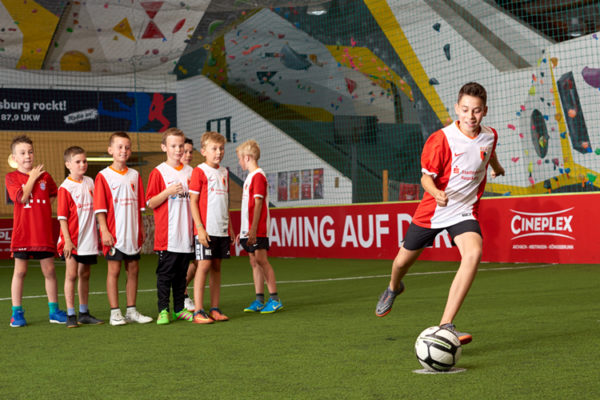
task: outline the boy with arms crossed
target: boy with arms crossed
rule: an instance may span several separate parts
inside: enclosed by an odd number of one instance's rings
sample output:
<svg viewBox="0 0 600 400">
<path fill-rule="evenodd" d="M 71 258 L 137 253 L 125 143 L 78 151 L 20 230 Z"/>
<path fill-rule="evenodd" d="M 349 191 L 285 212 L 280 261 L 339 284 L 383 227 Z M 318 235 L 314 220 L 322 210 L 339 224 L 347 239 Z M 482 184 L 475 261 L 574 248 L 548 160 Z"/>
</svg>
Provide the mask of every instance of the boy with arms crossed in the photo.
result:
<svg viewBox="0 0 600 400">
<path fill-rule="evenodd" d="M 189 261 L 193 253 L 192 232 L 192 223 L 189 199 L 188 183 L 192 173 L 193 168 L 180 162 L 184 152 L 184 143 L 185 137 L 182 131 L 176 128 L 169 128 L 164 132 L 161 147 L 162 151 L 166 153 L 167 160 L 156 167 L 150 174 L 147 192 L 147 206 L 154 210 L 155 232 L 154 249 L 158 254 L 159 258 L 156 272 L 159 315 L 157 319 L 157 324 L 162 325 L 170 323 L 169 307 L 171 287 L 173 292 L 173 320 L 181 320 L 192 321 L 194 315 L 184 308 L 184 303 L 186 284 L 186 274 Z"/>
<path fill-rule="evenodd" d="M 405 240 L 394 261 L 389 285 L 380 298 L 376 308 L 376 316 L 383 317 L 389 313 L 396 296 L 405 291 L 402 279 L 426 246 L 430 246 L 438 233 L 446 229 L 461 253 L 461 263 L 452 283 L 440 325 L 455 332 L 463 345 L 473 340 L 469 333 L 456 331 L 453 321 L 460 308 L 475 277 L 482 253 L 482 237 L 478 219 L 479 200 L 484 190 L 488 164 L 492 167 L 492 177 L 504 175 L 504 170 L 498 161 L 495 152 L 498 136 L 496 130 L 480 124 L 487 111 L 485 89 L 477 83 L 469 82 L 460 89 L 455 109 L 458 120 L 431 135 L 424 146 L 421 159 L 422 171 L 421 183 L 426 192 L 416 211 L 406 234 Z"/>
<path fill-rule="evenodd" d="M 79 324 L 101 324 L 105 322 L 96 318 L 90 314 L 88 308 L 90 265 L 97 264 L 98 244 L 98 238 L 94 216 L 93 201 L 94 181 L 89 177 L 84 175 L 88 166 L 85 150 L 77 146 L 73 146 L 66 149 L 64 153 L 65 166 L 71 172 L 58 189 L 58 202 L 57 215 L 60 225 L 60 235 L 58 243 L 58 254 L 64 257 L 66 264 L 64 289 L 68 315 L 66 326 L 70 328 L 78 327 Z M 79 318 L 75 315 L 74 301 L 75 283 L 78 277 L 79 311 Z"/>
<path fill-rule="evenodd" d="M 108 267 L 107 280 L 107 290 L 108 298 L 111 309 L 110 324 L 114 326 L 123 325 L 129 322 L 150 323 L 153 319 L 138 312 L 135 305 L 137 294 L 140 251 L 145 238 L 141 214 L 144 209 L 144 192 L 141 178 L 138 172 L 127 167 L 127 161 L 131 155 L 131 140 L 126 132 L 115 132 L 110 136 L 108 152 L 113 158 L 113 163 L 99 172 L 95 180 L 94 209 L 99 224 L 104 254 L 107 260 Z M 127 274 L 126 288 L 127 310 L 125 317 L 121 313 L 118 300 L 118 280 L 122 262 L 124 263 Z"/>
<path fill-rule="evenodd" d="M 273 313 L 284 308 L 278 296 L 275 275 L 267 257 L 267 252 L 269 248 L 269 240 L 268 236 L 270 219 L 268 205 L 268 186 L 266 176 L 263 170 L 259 167 L 257 162 L 260 158 L 260 148 L 257 142 L 253 140 L 248 140 L 237 147 L 236 151 L 241 169 L 249 171 L 243 187 L 241 214 L 241 224 L 240 233 L 236 239 L 248 253 L 251 266 L 252 267 L 256 298 L 243 312 L 250 312 Z M 264 285 L 265 281 L 271 297 L 265 305 L 264 298 Z"/>
<path fill-rule="evenodd" d="M 8 194 L 14 204 L 13 219 L 13 229 L 11 241 L 11 252 L 15 260 L 15 264 L 11 286 L 12 312 L 10 327 L 21 327 L 26 326 L 22 304 L 22 298 L 24 279 L 27 273 L 29 259 L 40 260 L 41 269 L 45 279 L 45 287 L 48 299 L 49 313 L 49 322 L 54 323 L 65 324 L 67 319 L 66 313 L 58 308 L 57 284 L 54 263 L 54 259 L 56 248 L 52 232 L 52 215 L 51 202 L 57 195 L 57 187 L 51 176 L 43 169 L 43 165 L 34 166 L 34 152 L 32 139 L 24 135 L 13 138 L 11 145 L 11 155 L 17 166 L 17 170 L 6 174 L 5 183 Z"/>
<path fill-rule="evenodd" d="M 195 245 L 195 254 L 198 261 L 198 266 L 194 280 L 194 298 L 195 304 L 194 323 L 207 324 L 217 321 L 226 321 L 230 319 L 219 310 L 221 274 L 221 259 L 230 257 L 230 244 L 235 239 L 229 218 L 229 177 L 228 172 L 220 163 L 224 155 L 225 139 L 220 133 L 208 131 L 201 136 L 201 154 L 205 157 L 206 161 L 194 168 L 189 188 L 191 201 L 191 210 L 194 223 Z M 203 302 L 205 281 L 209 272 L 210 302 L 211 307 L 208 314 L 204 311 Z"/>
</svg>

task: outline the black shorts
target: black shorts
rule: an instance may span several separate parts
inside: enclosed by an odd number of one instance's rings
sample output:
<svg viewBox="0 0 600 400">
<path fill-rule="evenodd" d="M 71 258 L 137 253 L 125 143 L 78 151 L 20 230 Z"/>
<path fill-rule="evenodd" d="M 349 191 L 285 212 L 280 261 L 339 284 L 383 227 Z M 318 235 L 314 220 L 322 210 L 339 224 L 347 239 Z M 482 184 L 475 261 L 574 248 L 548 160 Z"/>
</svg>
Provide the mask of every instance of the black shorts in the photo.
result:
<svg viewBox="0 0 600 400">
<path fill-rule="evenodd" d="M 454 238 L 459 235 L 466 232 L 474 232 L 482 236 L 480 226 L 478 220 L 466 220 L 445 228 L 425 228 L 411 223 L 406 233 L 405 239 L 402 246 L 408 250 L 419 250 L 433 245 L 435 237 L 444 230 L 447 230 L 452 240 L 452 245 L 455 246 Z"/>
<path fill-rule="evenodd" d="M 126 254 L 117 249 L 113 247 L 112 247 L 109 252 L 105 254 L 105 259 L 108 261 L 124 261 L 139 260 L 140 258 L 140 253 L 135 254 L 131 255 Z"/>
<path fill-rule="evenodd" d="M 256 250 L 260 249 L 264 249 L 268 251 L 270 248 L 269 238 L 267 237 L 257 237 L 254 245 L 250 246 L 247 245 L 248 239 L 246 238 L 240 239 L 240 243 L 244 250 L 249 253 L 253 253 Z"/>
<path fill-rule="evenodd" d="M 81 255 L 71 254 L 71 255 L 78 263 L 86 265 L 94 265 L 98 263 L 97 259 L 97 255 Z M 60 259 L 64 261 L 66 261 L 65 256 L 61 255 Z"/>
<path fill-rule="evenodd" d="M 51 252 L 41 251 L 25 251 L 23 252 L 13 252 L 13 256 L 14 258 L 27 260 L 30 259 L 39 260 L 49 258 L 53 258 L 55 257 L 55 253 Z"/>
<path fill-rule="evenodd" d="M 229 236 L 225 237 L 209 236 L 210 239 L 208 248 L 203 246 L 198 240 L 197 236 L 196 234 L 195 239 L 195 256 L 196 260 L 226 259 L 230 258 L 230 246 L 231 242 Z"/>
</svg>

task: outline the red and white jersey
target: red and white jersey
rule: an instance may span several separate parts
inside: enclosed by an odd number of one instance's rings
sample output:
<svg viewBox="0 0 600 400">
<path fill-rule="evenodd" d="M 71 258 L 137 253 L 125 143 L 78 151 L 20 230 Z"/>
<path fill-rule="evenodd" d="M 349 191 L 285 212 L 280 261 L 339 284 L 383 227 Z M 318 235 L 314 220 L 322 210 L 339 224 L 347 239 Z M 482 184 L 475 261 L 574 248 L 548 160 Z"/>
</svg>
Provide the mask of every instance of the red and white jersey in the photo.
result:
<svg viewBox="0 0 600 400">
<path fill-rule="evenodd" d="M 221 166 L 216 169 L 209 166 L 204 162 L 193 169 L 189 190 L 191 193 L 199 195 L 198 205 L 200 212 L 201 221 L 204 226 L 206 231 L 210 236 L 225 237 L 229 236 L 228 230 L 229 220 L 229 190 L 228 183 L 229 177 L 227 169 Z M 194 236 L 198 233 L 194 223 Z"/>
<path fill-rule="evenodd" d="M 170 186 L 179 183 L 183 186 L 184 193 L 170 196 L 161 204 L 153 210 L 155 224 L 154 251 L 166 251 L 181 253 L 193 253 L 192 230 L 192 221 L 189 198 L 189 189 L 188 185 L 192 174 L 193 168 L 188 165 L 181 164 L 179 168 L 174 168 L 163 162 L 151 171 L 149 178 L 146 197 L 147 202 Z"/>
<path fill-rule="evenodd" d="M 268 204 L 268 187 L 266 175 L 260 167 L 248 174 L 243 187 L 241 210 L 241 219 L 240 238 L 247 238 L 254 216 L 256 198 L 263 198 L 263 203 L 257 228 L 257 237 L 268 237 L 269 231 L 269 226 L 270 218 Z"/>
<path fill-rule="evenodd" d="M 23 204 L 21 200 L 23 193 L 23 188 L 29 179 L 29 175 L 16 170 L 5 175 L 5 183 L 10 199 L 14 202 L 13 221 L 13 228 L 11 240 L 11 252 L 56 252 L 56 247 L 52 229 L 52 216 L 51 199 L 57 195 L 57 187 L 51 176 L 46 171 L 36 180 L 28 202 Z"/>
<path fill-rule="evenodd" d="M 433 177 L 436 187 L 444 191 L 448 197 L 448 204 L 444 207 L 438 206 L 434 197 L 426 192 L 414 215 L 412 221 L 417 225 L 427 228 L 442 228 L 450 226 L 465 220 L 478 219 L 479 200 L 483 193 L 486 182 L 486 173 L 490 158 L 495 150 L 498 136 L 494 129 L 481 125 L 481 131 L 476 137 L 471 138 L 462 133 L 458 127 L 458 120 L 450 125 L 432 134 L 428 139 L 423 149 L 421 159 L 422 172 Z"/>
<path fill-rule="evenodd" d="M 58 220 L 66 220 L 71 240 L 75 247 L 73 253 L 81 256 L 98 254 L 98 237 L 94 212 L 93 202 L 94 182 L 90 177 L 84 176 L 82 181 L 78 182 L 68 177 L 61 185 L 58 190 L 58 197 L 57 216 Z M 65 240 L 61 229 L 58 244 L 58 253 L 62 255 L 65 243 Z"/>
<path fill-rule="evenodd" d="M 142 223 L 141 213 L 144 209 L 144 191 L 141 177 L 136 170 L 129 168 L 123 172 L 116 171 L 109 166 L 98 173 L 95 180 L 94 203 L 95 214 L 105 212 L 108 228 L 115 241 L 114 247 L 127 255 L 134 255 L 140 252 L 142 244 L 143 221 Z M 107 254 L 111 248 L 103 245 L 103 253 Z"/>
</svg>

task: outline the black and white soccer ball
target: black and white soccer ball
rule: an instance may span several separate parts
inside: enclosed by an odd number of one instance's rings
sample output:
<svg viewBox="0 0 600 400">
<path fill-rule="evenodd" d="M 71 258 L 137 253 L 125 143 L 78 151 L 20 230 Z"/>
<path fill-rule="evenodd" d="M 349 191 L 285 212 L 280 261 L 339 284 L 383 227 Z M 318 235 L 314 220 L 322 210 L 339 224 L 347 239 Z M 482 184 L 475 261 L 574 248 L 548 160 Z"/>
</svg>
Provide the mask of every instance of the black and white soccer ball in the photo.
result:
<svg viewBox="0 0 600 400">
<path fill-rule="evenodd" d="M 460 358 L 462 351 L 461 345 L 459 340 L 455 333 L 439 326 L 434 326 L 426 329 L 420 333 L 416 341 L 415 346 L 416 356 L 421 365 L 426 369 L 432 371 L 448 371 L 457 363 Z"/>
</svg>

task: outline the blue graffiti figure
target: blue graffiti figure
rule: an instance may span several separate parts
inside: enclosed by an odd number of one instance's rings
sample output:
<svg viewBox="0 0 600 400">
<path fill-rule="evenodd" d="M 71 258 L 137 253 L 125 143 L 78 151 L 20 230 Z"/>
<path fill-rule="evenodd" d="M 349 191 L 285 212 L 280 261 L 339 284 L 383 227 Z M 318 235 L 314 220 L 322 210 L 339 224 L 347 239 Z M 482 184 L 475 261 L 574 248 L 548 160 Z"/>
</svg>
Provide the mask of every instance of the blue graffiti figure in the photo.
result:
<svg viewBox="0 0 600 400">
<path fill-rule="evenodd" d="M 119 98 L 113 98 L 113 102 L 118 104 L 120 111 L 115 111 L 104 109 L 102 101 L 99 101 L 98 106 L 98 113 L 101 115 L 128 120 L 130 124 L 126 130 L 132 132 L 137 132 L 149 122 L 149 113 L 152 102 L 150 95 L 146 93 L 136 92 L 127 92 L 126 96 L 134 99 L 132 107 L 124 103 Z"/>
</svg>

